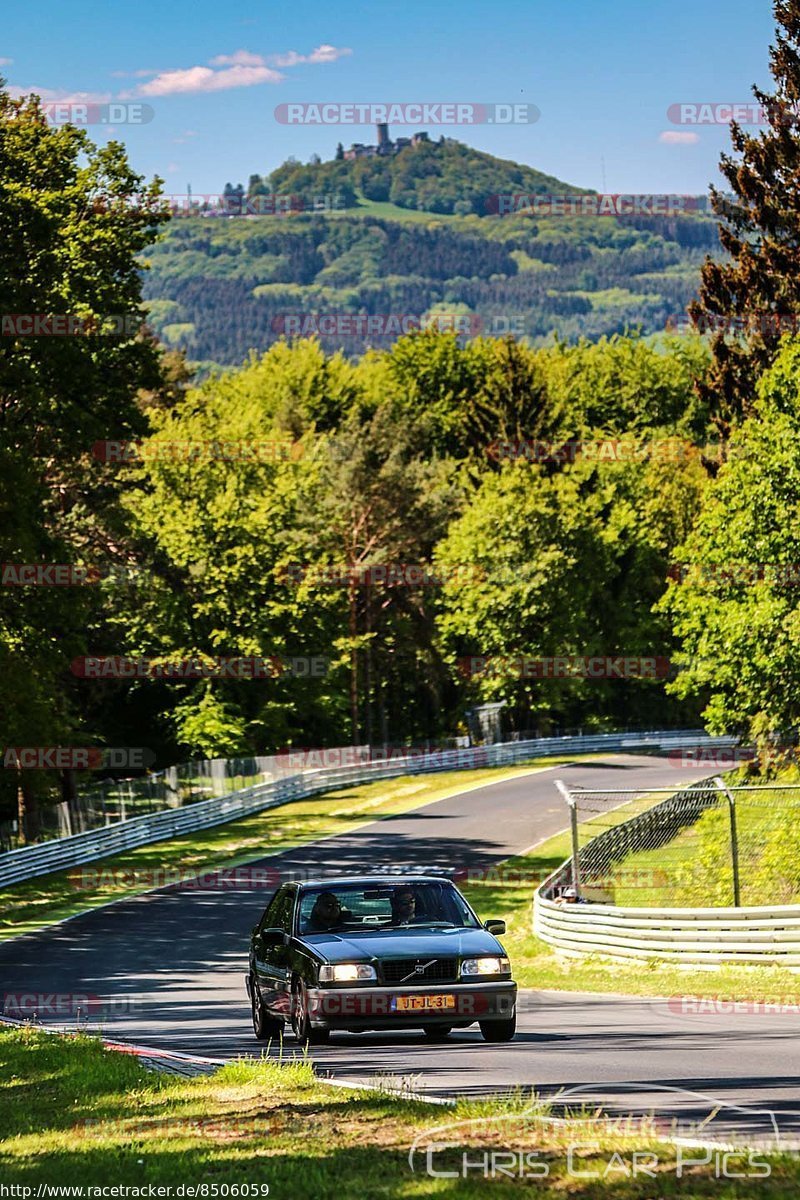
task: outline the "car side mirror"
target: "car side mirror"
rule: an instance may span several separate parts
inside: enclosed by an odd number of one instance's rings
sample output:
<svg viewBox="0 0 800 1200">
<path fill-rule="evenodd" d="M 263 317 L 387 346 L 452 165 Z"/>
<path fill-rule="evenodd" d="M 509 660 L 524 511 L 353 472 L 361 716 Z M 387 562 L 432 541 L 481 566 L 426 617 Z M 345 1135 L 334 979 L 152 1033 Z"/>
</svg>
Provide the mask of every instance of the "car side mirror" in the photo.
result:
<svg viewBox="0 0 800 1200">
<path fill-rule="evenodd" d="M 263 945 L 270 946 L 283 945 L 288 944 L 288 935 L 285 931 L 275 928 L 271 928 L 261 931 L 260 938 Z"/>
<path fill-rule="evenodd" d="M 485 928 L 491 933 L 498 936 L 506 933 L 506 921 L 499 919 L 495 920 L 489 920 L 485 922 Z"/>
</svg>

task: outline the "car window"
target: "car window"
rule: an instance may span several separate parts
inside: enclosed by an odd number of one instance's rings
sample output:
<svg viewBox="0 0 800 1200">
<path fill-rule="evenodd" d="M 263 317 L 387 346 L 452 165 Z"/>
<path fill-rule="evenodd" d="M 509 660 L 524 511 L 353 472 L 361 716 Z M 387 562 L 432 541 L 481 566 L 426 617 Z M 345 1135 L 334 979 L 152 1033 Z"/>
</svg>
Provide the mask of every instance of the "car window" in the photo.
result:
<svg viewBox="0 0 800 1200">
<path fill-rule="evenodd" d="M 457 890 L 447 883 L 419 884 L 392 883 L 366 886 L 340 885 L 306 891 L 302 894 L 299 910 L 299 933 L 369 930 L 410 925 L 435 924 L 439 925 L 476 927 L 478 923 Z"/>
<path fill-rule="evenodd" d="M 294 904 L 295 892 L 290 889 L 280 889 L 268 907 L 260 925 L 262 929 L 275 928 L 290 932 L 291 921 Z"/>
</svg>

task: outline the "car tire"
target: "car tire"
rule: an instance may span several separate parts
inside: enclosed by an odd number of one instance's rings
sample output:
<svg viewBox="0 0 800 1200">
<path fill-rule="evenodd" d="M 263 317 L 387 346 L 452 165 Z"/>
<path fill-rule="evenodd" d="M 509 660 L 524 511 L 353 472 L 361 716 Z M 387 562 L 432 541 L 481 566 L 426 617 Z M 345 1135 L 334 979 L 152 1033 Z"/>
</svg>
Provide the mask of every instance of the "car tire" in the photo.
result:
<svg viewBox="0 0 800 1200">
<path fill-rule="evenodd" d="M 516 1027 L 516 1015 L 510 1018 L 501 1020 L 488 1020 L 479 1022 L 481 1033 L 485 1041 L 495 1043 L 511 1041 L 515 1037 Z"/>
<path fill-rule="evenodd" d="M 305 1045 L 317 1045 L 326 1043 L 330 1036 L 330 1030 L 312 1026 L 308 1013 L 307 990 L 302 980 L 296 980 L 292 987 L 292 1015 L 291 1022 L 293 1031 L 298 1041 Z"/>
<path fill-rule="evenodd" d="M 452 1027 L 445 1025 L 428 1025 L 422 1027 L 426 1038 L 430 1041 L 437 1042 L 446 1040 L 452 1031 Z"/>
<path fill-rule="evenodd" d="M 282 1020 L 270 1016 L 264 1006 L 254 980 L 251 975 L 250 987 L 252 1020 L 254 1035 L 258 1041 L 267 1041 L 281 1036 L 284 1024 Z"/>
</svg>

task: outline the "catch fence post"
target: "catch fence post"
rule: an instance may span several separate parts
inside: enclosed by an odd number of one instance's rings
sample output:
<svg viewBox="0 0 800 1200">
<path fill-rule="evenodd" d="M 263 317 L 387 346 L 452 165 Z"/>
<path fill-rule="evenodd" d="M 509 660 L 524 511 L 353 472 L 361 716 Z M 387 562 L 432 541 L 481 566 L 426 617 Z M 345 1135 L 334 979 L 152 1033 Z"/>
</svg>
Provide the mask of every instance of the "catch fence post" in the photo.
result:
<svg viewBox="0 0 800 1200">
<path fill-rule="evenodd" d="M 713 781 L 716 786 L 726 797 L 728 802 L 730 829 L 731 855 L 733 878 L 734 907 L 741 907 L 738 836 L 736 814 L 736 804 L 735 797 L 720 776 L 716 776 Z"/>
<path fill-rule="evenodd" d="M 556 786 L 569 806 L 570 814 L 571 844 L 572 885 L 575 891 L 576 901 L 580 896 L 580 872 L 579 851 L 578 816 L 576 799 L 567 787 L 561 780 L 556 780 Z"/>
</svg>

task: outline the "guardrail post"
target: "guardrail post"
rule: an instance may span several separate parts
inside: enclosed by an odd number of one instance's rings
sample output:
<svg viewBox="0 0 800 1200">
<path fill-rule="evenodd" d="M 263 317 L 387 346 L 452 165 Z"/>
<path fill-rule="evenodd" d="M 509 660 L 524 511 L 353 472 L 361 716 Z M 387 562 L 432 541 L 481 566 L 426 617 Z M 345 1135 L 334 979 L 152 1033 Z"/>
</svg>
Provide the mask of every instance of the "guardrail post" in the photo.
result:
<svg viewBox="0 0 800 1200">
<path fill-rule="evenodd" d="M 570 814 L 571 843 L 572 885 L 575 891 L 575 899 L 580 898 L 580 873 L 579 850 L 578 819 L 577 804 L 575 798 L 562 780 L 557 780 L 556 785 L 569 806 Z"/>
<path fill-rule="evenodd" d="M 732 869 L 733 875 L 734 907 L 741 907 L 739 864 L 739 855 L 735 797 L 720 776 L 716 776 L 713 781 L 715 785 L 727 797 L 729 812 Z"/>
</svg>

